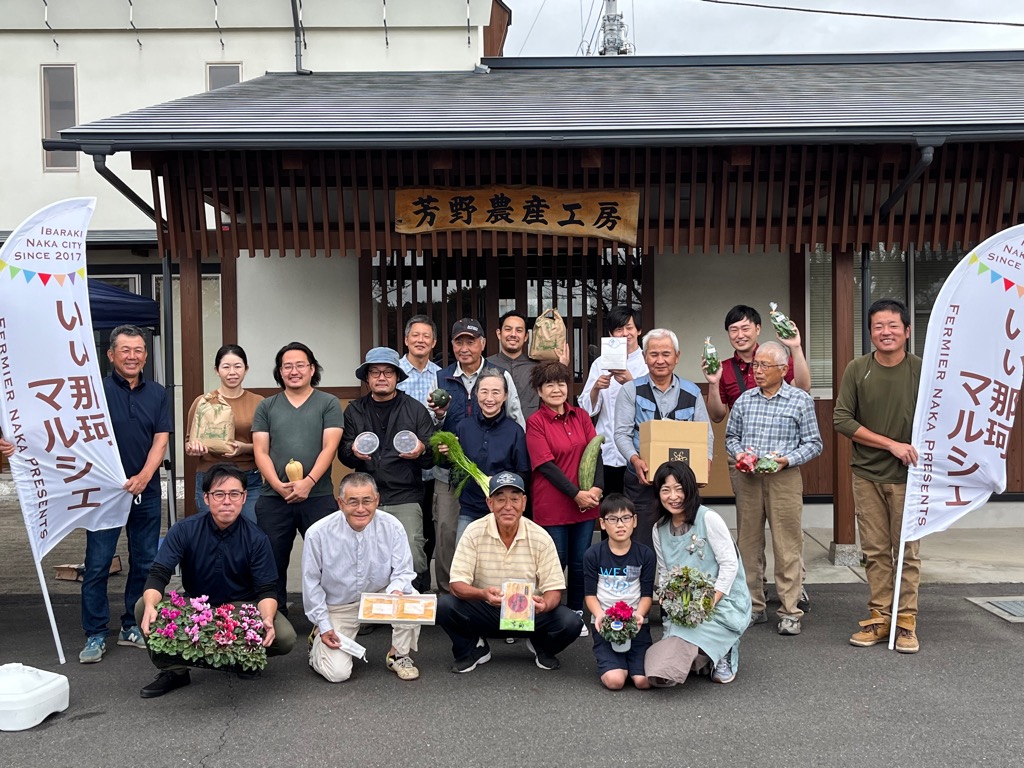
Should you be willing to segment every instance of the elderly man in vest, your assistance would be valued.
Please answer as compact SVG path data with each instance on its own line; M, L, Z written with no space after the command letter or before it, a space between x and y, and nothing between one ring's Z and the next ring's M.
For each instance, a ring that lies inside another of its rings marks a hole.
M649 373L623 385L616 398L614 424L615 446L625 459L624 494L635 504L637 517L636 540L648 546L653 547L652 528L658 516L657 498L652 486L653 471L639 454L640 443L639 428L641 423L657 419L683 421L707 422L709 466L713 454L714 436L702 393L695 383L681 378L674 373L680 357L678 338L675 333L666 329L654 329L644 337L643 350Z

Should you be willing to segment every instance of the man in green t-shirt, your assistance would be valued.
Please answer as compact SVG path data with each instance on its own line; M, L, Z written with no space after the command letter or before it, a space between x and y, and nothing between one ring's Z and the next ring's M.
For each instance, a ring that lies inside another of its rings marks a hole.
M321 367L310 349L300 342L291 342L276 354L274 376L282 391L260 402L254 413L252 427L254 458L265 482L255 509L258 526L269 536L278 571L277 596L279 611L287 616L287 572L296 530L303 536L310 525L337 510L332 488L331 467L342 436L343 414L337 396L315 389L321 378ZM291 481L285 468L293 459L302 465L302 478Z
M896 567L899 555L908 466L917 463L918 452L910 443L922 363L921 358L906 351L911 331L909 313L902 301L881 298L869 307L869 323L874 352L853 360L845 371L834 410L834 428L853 441L852 456L853 492L861 544L866 560L866 576L870 591L869 618L860 622L862 628L849 639L853 646L868 647L887 640L892 622ZM921 564L918 541L906 543L897 614L896 651L915 654L919 649L916 627Z

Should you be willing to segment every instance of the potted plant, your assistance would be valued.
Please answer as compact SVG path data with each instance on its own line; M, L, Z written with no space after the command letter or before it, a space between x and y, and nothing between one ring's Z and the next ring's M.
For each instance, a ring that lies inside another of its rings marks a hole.
M639 628L633 608L623 601L618 601L605 612L599 631L600 635L611 644L613 650L617 652L627 652L631 646L631 639L638 634Z

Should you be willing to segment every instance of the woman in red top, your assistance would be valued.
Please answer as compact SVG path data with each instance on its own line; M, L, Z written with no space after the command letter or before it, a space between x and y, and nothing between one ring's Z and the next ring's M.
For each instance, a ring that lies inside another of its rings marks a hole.
M532 468L531 491L534 521L545 528L554 541L562 567L568 569L567 606L582 616L584 596L583 556L593 539L594 521L598 518L603 484L603 466L599 459L593 487L581 489L578 484L579 465L584 449L597 434L588 414L568 401L572 372L558 361L538 364L532 371L530 383L538 392L541 403L539 409L527 419L526 442ZM582 636L589 634L585 623Z

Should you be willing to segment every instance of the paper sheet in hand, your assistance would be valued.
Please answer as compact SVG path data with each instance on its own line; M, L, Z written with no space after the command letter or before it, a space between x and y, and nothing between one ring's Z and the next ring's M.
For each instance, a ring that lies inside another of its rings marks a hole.
M627 367L627 340L623 337L602 337L601 342L601 366L603 370L625 370Z

